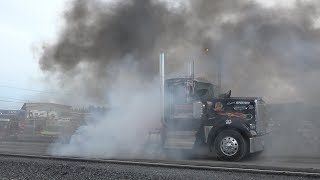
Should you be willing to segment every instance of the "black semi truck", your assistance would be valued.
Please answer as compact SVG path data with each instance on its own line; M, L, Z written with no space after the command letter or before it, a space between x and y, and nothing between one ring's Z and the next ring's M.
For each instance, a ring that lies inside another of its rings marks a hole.
M149 132L149 138L150 142L154 142L158 141L163 151L178 150L187 150L195 152L201 149L206 149L205 153L215 153L219 159L230 161L239 161L250 153L258 152L264 150L264 138L267 133L267 126L268 126L265 109L265 103L261 97L231 97L231 91L225 94L218 94L216 87L207 80L193 78L193 71L189 77L181 78L164 79L164 53L160 57L161 90L162 104L162 126L159 131Z

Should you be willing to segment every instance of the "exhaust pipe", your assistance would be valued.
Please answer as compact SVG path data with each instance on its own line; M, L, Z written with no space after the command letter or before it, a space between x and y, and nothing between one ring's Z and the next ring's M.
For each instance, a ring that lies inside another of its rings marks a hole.
M165 53L163 52L160 53L159 65L160 83L160 98L161 112L160 110L161 116L160 115L161 119L161 122L164 123L164 115L165 117L164 112L165 114L164 109L164 89L165 83L164 85L165 77Z
M162 133L161 128L158 128L151 131L149 131L146 137L144 149L143 149L145 154L147 155L151 155L151 157L157 156L158 158L161 154L162 144ZM160 90L160 112L161 122L163 126L165 124L164 117L164 96L165 68L165 53L163 52L161 52L159 58L159 62Z
M190 76L193 80L194 78L194 61L190 61L192 62L189 62L188 67L188 72L189 78Z

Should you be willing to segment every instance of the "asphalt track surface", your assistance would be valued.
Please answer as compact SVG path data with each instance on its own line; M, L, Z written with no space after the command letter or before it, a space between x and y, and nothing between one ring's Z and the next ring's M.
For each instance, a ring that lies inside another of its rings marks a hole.
M242 162L224 162L213 159L192 159L184 160L180 159L176 160L162 159L163 160L127 159L91 159L63 157L54 157L48 156L47 151L48 143L32 142L0 142L0 179L320 179L320 158L314 157L252 157Z

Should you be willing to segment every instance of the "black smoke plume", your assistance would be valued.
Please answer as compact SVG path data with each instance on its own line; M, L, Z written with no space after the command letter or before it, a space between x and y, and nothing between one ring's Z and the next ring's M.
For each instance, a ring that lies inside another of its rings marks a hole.
M81 87L88 97L92 97L97 100L103 98L110 84L121 70L116 68L123 65L130 69L130 65L137 72L141 72L141 76L148 80L152 79L157 72L158 68L157 53L161 50L180 45L179 40L184 38L186 22L183 11L175 12L170 11L166 4L154 1L144 0L122 1L115 3L110 3L94 0L77 0L72 2L70 9L67 9L65 13L65 26L61 33L59 38L56 43L45 46L43 54L40 60L41 70L52 73L56 73L60 82L67 84L73 89L76 87ZM79 77L79 82L74 82L74 77Z
M96 0L74 0L66 10L64 17L65 24L56 43L45 45L40 62L40 66L43 71L55 74L65 90L81 89L85 96L97 100L102 100L111 83L120 72L119 68L123 65L130 71L137 72L148 81L158 73L158 63L157 59L159 51L164 50L168 53L170 64L168 69L175 70L187 60L196 60L196 73L207 76L210 80L215 81L217 68L222 68L222 81L225 89L232 89L236 95L262 96L272 101L280 102L284 100L289 101L312 101L319 88L316 84L319 73L319 58L320 33L317 23L319 3L296 1L292 7L280 7L266 8L253 1L208 0L188 1L174 7L169 3L155 0L140 0L107 2ZM205 53L203 48L209 48L209 52ZM221 66L217 65L220 60Z
M122 82L121 90L129 90L142 87L156 78L158 71L158 53L163 50L168 54L168 69L171 73L180 71L187 60L195 60L196 74L207 77L210 81L216 81L218 67L222 72L222 85L225 90L232 89L233 95L238 96L262 96L268 103L301 102L311 105L317 105L320 100L319 78L320 74L320 24L319 19L320 5L318 1L293 1L289 7L277 6L267 7L253 0L201 0L175 1L145 0L122 0L105 2L101 0L74 0L66 10L64 17L64 26L57 41L44 46L43 53L39 62L42 70L58 81L62 91L72 95L66 95L67 99L77 99L98 103L104 103L108 101L106 94L112 91L113 85ZM301 119L291 119L285 122L291 123L292 127L298 129L302 126ZM308 114L308 119L318 119L317 114ZM286 114L276 115L279 122ZM294 137L286 137L291 143ZM293 107L289 112L297 112ZM314 152L319 152L317 147ZM320 138L317 132L316 138ZM296 146L302 146L297 142ZM298 117L294 115L289 117Z

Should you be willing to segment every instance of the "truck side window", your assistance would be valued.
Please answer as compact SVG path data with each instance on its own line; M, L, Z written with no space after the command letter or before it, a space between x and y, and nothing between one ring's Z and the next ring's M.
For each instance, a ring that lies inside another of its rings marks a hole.
M196 92L195 96L196 94L196 99L201 100L207 100L211 98L213 98L213 88L211 84L207 83L197 82L196 85L196 91L194 92Z
M205 98L208 92L208 90L206 89L199 89L201 90L197 90L197 96L200 98Z

